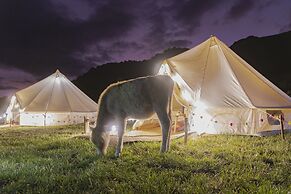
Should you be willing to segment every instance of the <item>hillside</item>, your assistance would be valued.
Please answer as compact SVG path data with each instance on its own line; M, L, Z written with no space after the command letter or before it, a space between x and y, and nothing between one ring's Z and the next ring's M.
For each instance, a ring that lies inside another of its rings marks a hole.
M234 43L230 48L234 51L250 64L258 71L262 74L286 93L291 94L291 57L290 53L291 49L291 31L275 35L263 37L259 37L251 36L240 40Z

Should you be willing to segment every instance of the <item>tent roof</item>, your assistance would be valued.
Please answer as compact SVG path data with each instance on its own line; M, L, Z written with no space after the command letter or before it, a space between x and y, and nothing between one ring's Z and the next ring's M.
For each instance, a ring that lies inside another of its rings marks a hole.
M245 61L229 48L215 36L211 36L211 37L199 45L183 53L168 59L163 63L168 65L173 73L181 77L187 86L186 87L191 89L191 95L194 99L195 102L200 101L212 107L229 107L274 108L291 108L291 98L254 69Z
M97 104L92 100L71 82L58 70L55 73L40 81L16 93L16 96L21 108L29 112L97 112Z

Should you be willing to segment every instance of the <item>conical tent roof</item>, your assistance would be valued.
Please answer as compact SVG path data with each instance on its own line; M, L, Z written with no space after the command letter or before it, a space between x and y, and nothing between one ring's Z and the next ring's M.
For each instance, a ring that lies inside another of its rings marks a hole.
M92 100L71 82L58 70L55 73L40 81L16 93L16 97L19 103L21 108L28 112L97 112L97 104Z
M183 53L168 59L163 63L168 65L171 71L183 79L183 82L186 88L190 88L191 96L194 97L194 101L199 101L205 103L209 107L225 107L258 108L291 108L291 98L254 69L216 37L212 36L207 40L199 45Z

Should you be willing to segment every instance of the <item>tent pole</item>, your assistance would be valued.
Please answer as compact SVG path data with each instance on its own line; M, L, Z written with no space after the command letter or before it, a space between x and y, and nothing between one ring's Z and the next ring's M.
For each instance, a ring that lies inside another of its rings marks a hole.
M281 130L281 134L282 140L285 140L284 131L284 125L283 116L284 115L280 114L280 122Z
M177 125L177 120L178 116L176 114L175 116L174 127L174 131L172 132L176 133Z
M44 115L44 126L46 129L46 112Z
M186 114L186 110L184 106L183 108L183 112L184 120L184 129L185 133L184 138L184 144L187 144L188 140L188 119Z

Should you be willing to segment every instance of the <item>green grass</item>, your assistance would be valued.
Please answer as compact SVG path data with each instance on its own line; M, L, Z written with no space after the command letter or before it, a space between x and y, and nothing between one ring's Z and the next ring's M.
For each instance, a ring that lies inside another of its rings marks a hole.
M262 138L258 137L222 135L200 137L192 140L185 146L182 140L171 141L171 152L159 155L160 142L145 142L125 144L122 157L118 159L111 158L115 150L110 147L108 156L100 158L96 156L93 144L85 139L72 137L82 132L81 126L67 126L60 127L38 128L34 127L4 128L0 129L0 193L138 193L286 193L291 192L291 134L286 135L286 140L282 141L280 136L266 137Z

